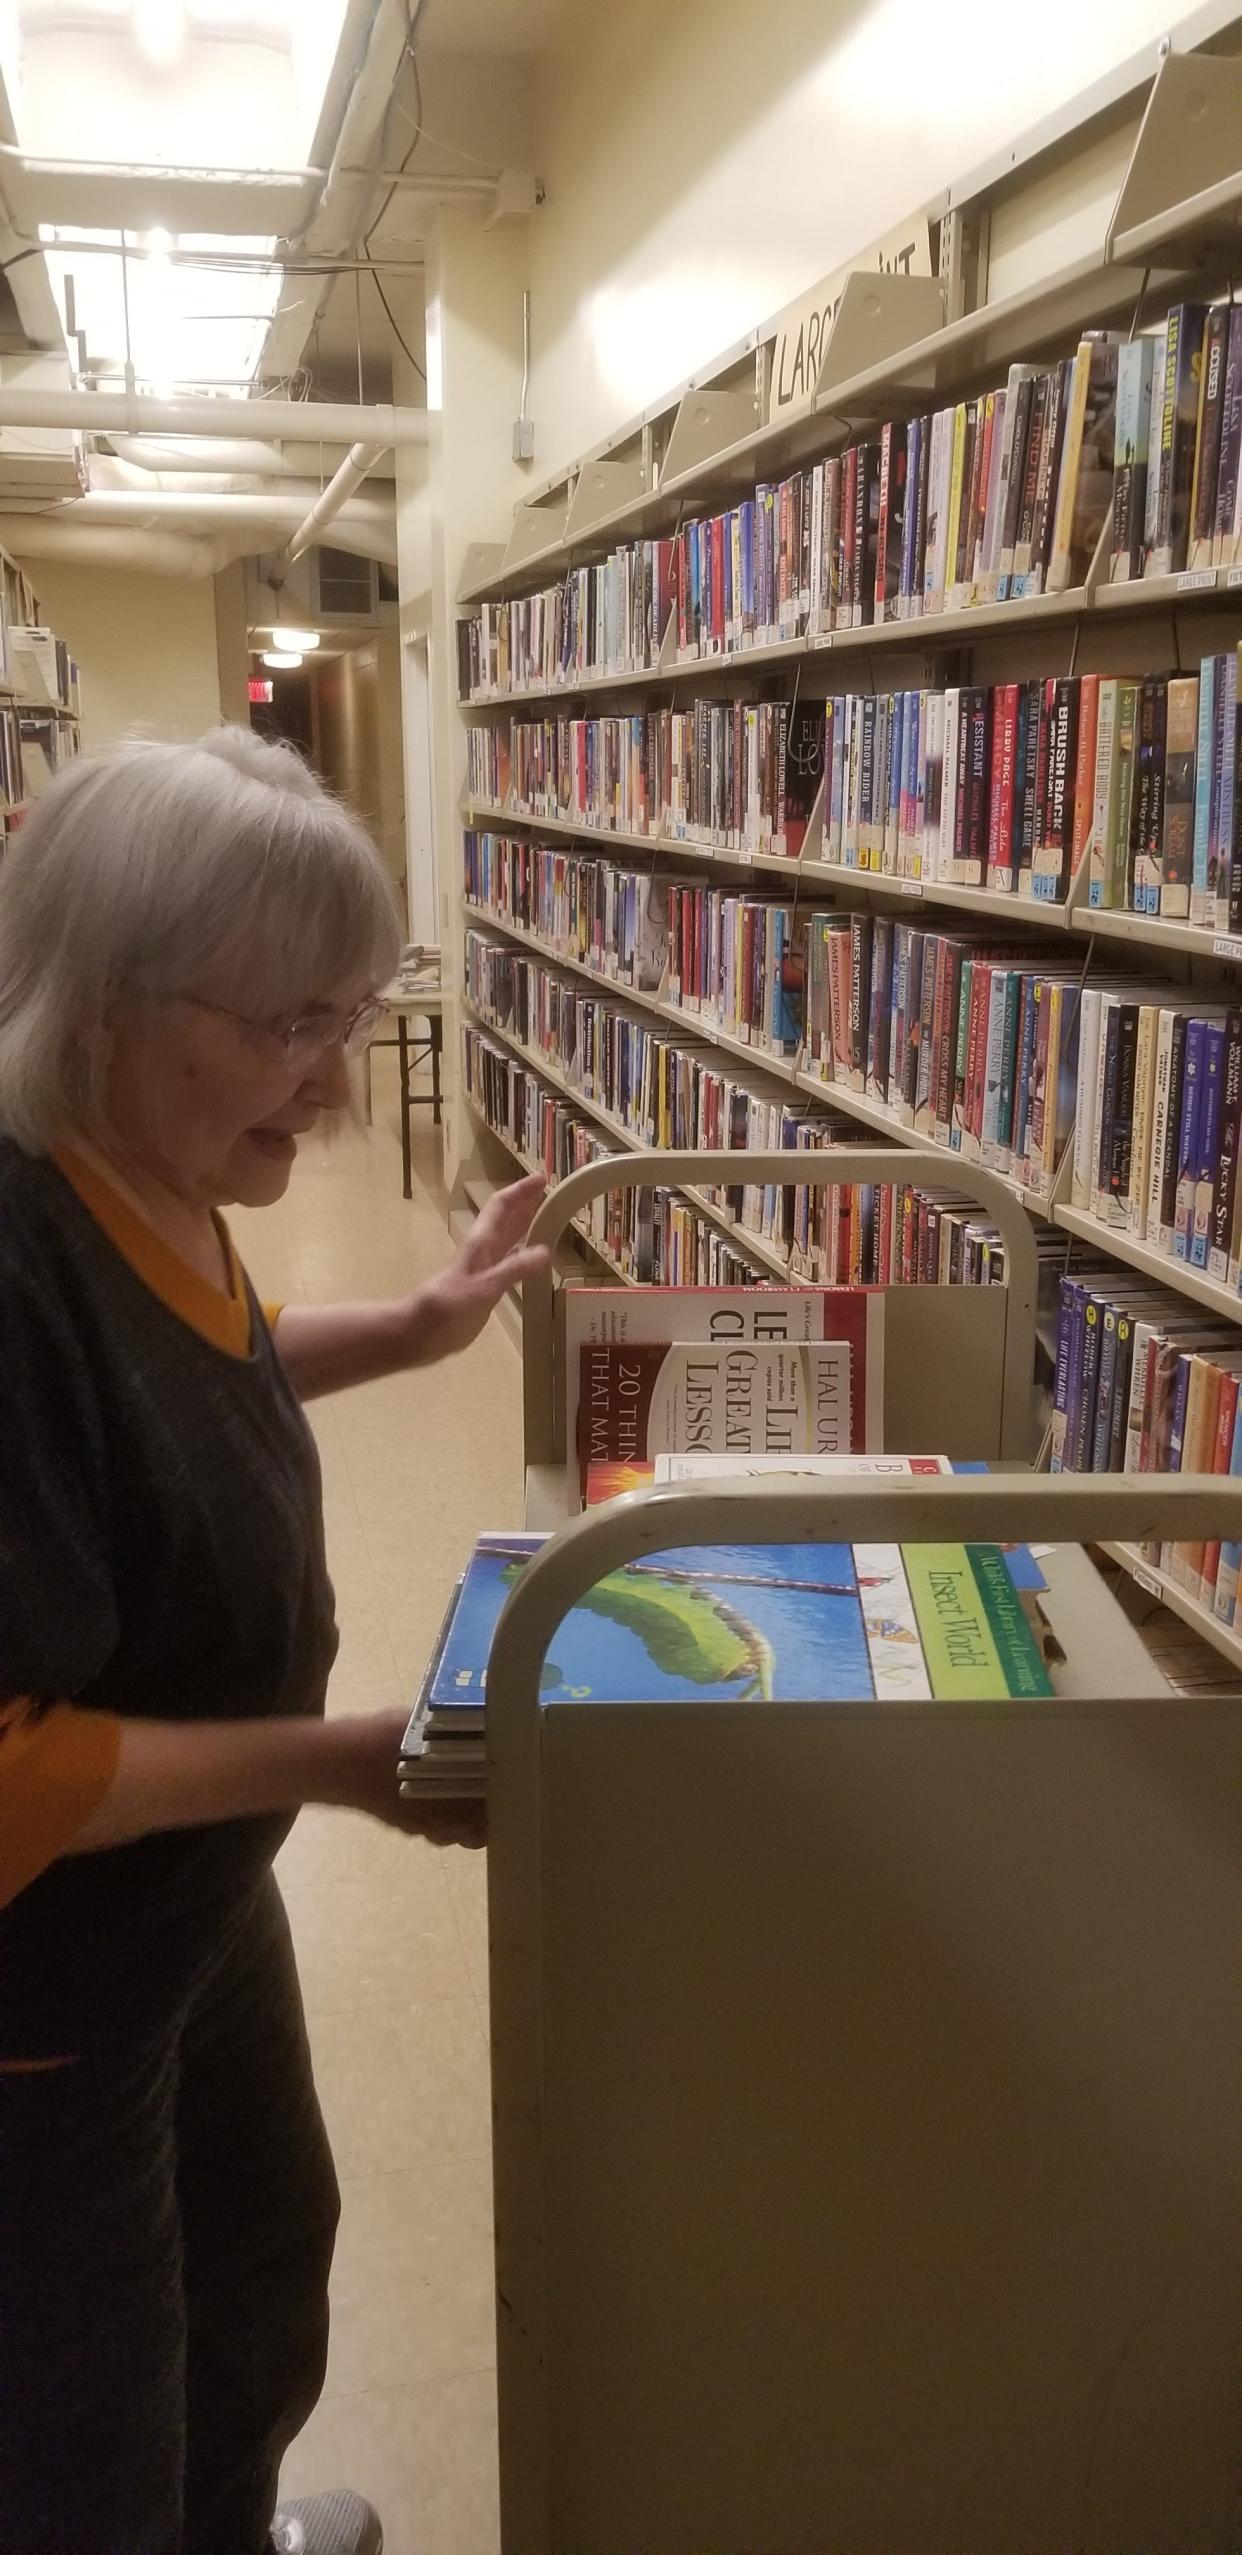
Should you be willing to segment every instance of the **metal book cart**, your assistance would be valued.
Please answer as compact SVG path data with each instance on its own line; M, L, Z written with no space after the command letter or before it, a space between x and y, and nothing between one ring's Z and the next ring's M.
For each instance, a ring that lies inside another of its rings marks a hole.
M1242 1535L1242 1484L1001 1474L984 1479L722 1482L633 1495L566 1524L524 1571L505 1611L489 1666L490 1895L502 2545L509 2555L1218 2555L1238 2545L1242 2339L1238 2190L1242 2070L1238 1897L1242 1699L1174 1697L1079 1547L1090 1540ZM840 1540L1054 1541L1045 1611L1062 1652L1053 1702L958 1705L539 1703L539 1672L558 1621L596 1580L635 1556L684 1545ZM998 1340L972 1334L972 1373L1003 1386L966 1453L1011 1452L1014 1319L1030 1329L1022 1246L1008 1264L1016 1295ZM616 1179L719 1179L719 1158L661 1156L575 1174L540 1211L542 1239ZM834 1178L932 1178L930 1163L849 1149L827 1158ZM551 1309L536 1288L529 1368L545 1370ZM913 1422L936 1418L935 1332ZM527 1402L533 1454L550 1463L556 1431ZM997 1181L962 1174L1010 1238Z

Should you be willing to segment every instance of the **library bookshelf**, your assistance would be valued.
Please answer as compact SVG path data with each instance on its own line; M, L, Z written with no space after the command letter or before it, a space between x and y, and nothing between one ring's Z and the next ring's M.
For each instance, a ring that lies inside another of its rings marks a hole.
M1148 329L1188 294L1208 303L1230 289L1242 201L1242 54L1214 53L1208 83L1196 54L1165 56L1150 84L1110 221L1090 253L992 302L976 245L998 193L939 208L940 277L851 276L826 339L810 403L793 416L773 411L770 329L577 463L518 510L507 542L475 546L458 593L463 615L526 598L632 542L675 539L700 519L737 506L763 481L812 467L944 403L982 399L1010 366L1066 358L1084 331ZM557 681L464 685L459 710L465 738L500 721L686 710L699 700L805 705L854 688L875 695L901 684L983 685L1086 674L1133 678L1236 648L1242 639L1242 551L1217 563L1118 578L1110 554L1111 508L1089 552L1064 588L846 627L757 632L754 644L685 646L676 611L633 655L568 667ZM1031 964L1135 971L1159 1001L1242 1003L1242 930L1089 902L1086 858L1048 899L825 857L822 787L798 854L743 850L661 820L648 830L620 830L522 802L513 789L489 798L468 783L461 804L462 827L522 836L738 889L785 890L795 906L913 919L946 933L959 915L1030 942ZM807 1070L807 1058L733 1037L706 1013L612 979L491 906L463 900L453 918L460 952L468 930L523 948L553 973L591 982L603 1003L644 1011L804 1102L815 1101L900 1146L925 1143L884 1099ZM1071 1203L1071 1134L1047 1194L1009 1177L1008 1189L1049 1232L1064 1234L1067 1271L1081 1251L1157 1282L1225 1324L1242 1326L1242 1293ZM561 1071L556 1060L463 1001L463 1019L513 1054L623 1151L641 1140ZM1114 1556L1233 1661L1242 1661L1242 1640L1119 1543ZM730 1223L731 1238L759 1274L790 1277L789 1259L759 1236ZM1092 128L1062 142L1067 169ZM696 1193L693 1208L709 1222L721 1212ZM946 1187L961 1158L943 1149Z

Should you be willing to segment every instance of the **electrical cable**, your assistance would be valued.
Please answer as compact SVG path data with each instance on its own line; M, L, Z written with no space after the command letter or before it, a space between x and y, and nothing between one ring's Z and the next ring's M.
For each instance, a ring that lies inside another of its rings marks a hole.
M415 356L397 323L377 271L373 269L373 281L390 327L406 358L426 387L427 376L424 368Z

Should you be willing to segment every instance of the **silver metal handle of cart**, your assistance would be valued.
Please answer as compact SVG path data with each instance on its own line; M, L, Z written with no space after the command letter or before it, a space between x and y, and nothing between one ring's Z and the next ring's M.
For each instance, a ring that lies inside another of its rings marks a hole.
M649 1187L686 1189L745 1184L824 1187L846 1184L901 1187L911 1181L973 1199L1002 1234L1006 1253L1006 1318L1000 1442L1006 1454L1022 1452L1028 1426L1034 1365L1038 1264L1030 1217L1002 1177L934 1147L843 1146L799 1154L787 1150L650 1151L601 1159L567 1176L544 1201L532 1224L529 1241L554 1249L585 1204L608 1191ZM555 1404L555 1284L552 1268L526 1281L523 1294L524 1437L526 1467L551 1464L557 1456Z

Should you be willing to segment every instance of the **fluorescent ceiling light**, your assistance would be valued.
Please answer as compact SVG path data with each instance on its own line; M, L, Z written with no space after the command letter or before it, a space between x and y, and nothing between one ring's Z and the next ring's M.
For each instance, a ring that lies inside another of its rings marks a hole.
M281 626L273 628L271 634L273 644L276 648L308 652L318 649L320 642L320 633L316 630L308 630Z
M66 279L72 277L76 327L84 335L89 369L103 377L122 375L129 358L139 385L166 395L197 386L246 392L252 380L280 290L280 270L274 265L237 266L213 261L234 254L270 260L277 244L271 235L242 237L150 230L127 245L123 270L120 235L113 231L62 230L41 225L48 271L59 308L64 312Z
M300 667L303 661L301 653L296 651L279 649L263 651L262 661L265 666L278 670L291 670Z
M10 109L15 147L31 159L75 161L122 169L208 170L244 183L256 173L301 171L309 161L351 0L0 0L0 87ZM249 389L281 290L273 237L149 234L153 255L134 257L125 270L129 293L129 357L142 387ZM124 372L127 353L119 232L41 230L51 287L63 315L65 277L71 273L90 371L104 378ZM212 253L252 253L255 265L203 263ZM136 189L135 220L142 223L142 189Z

